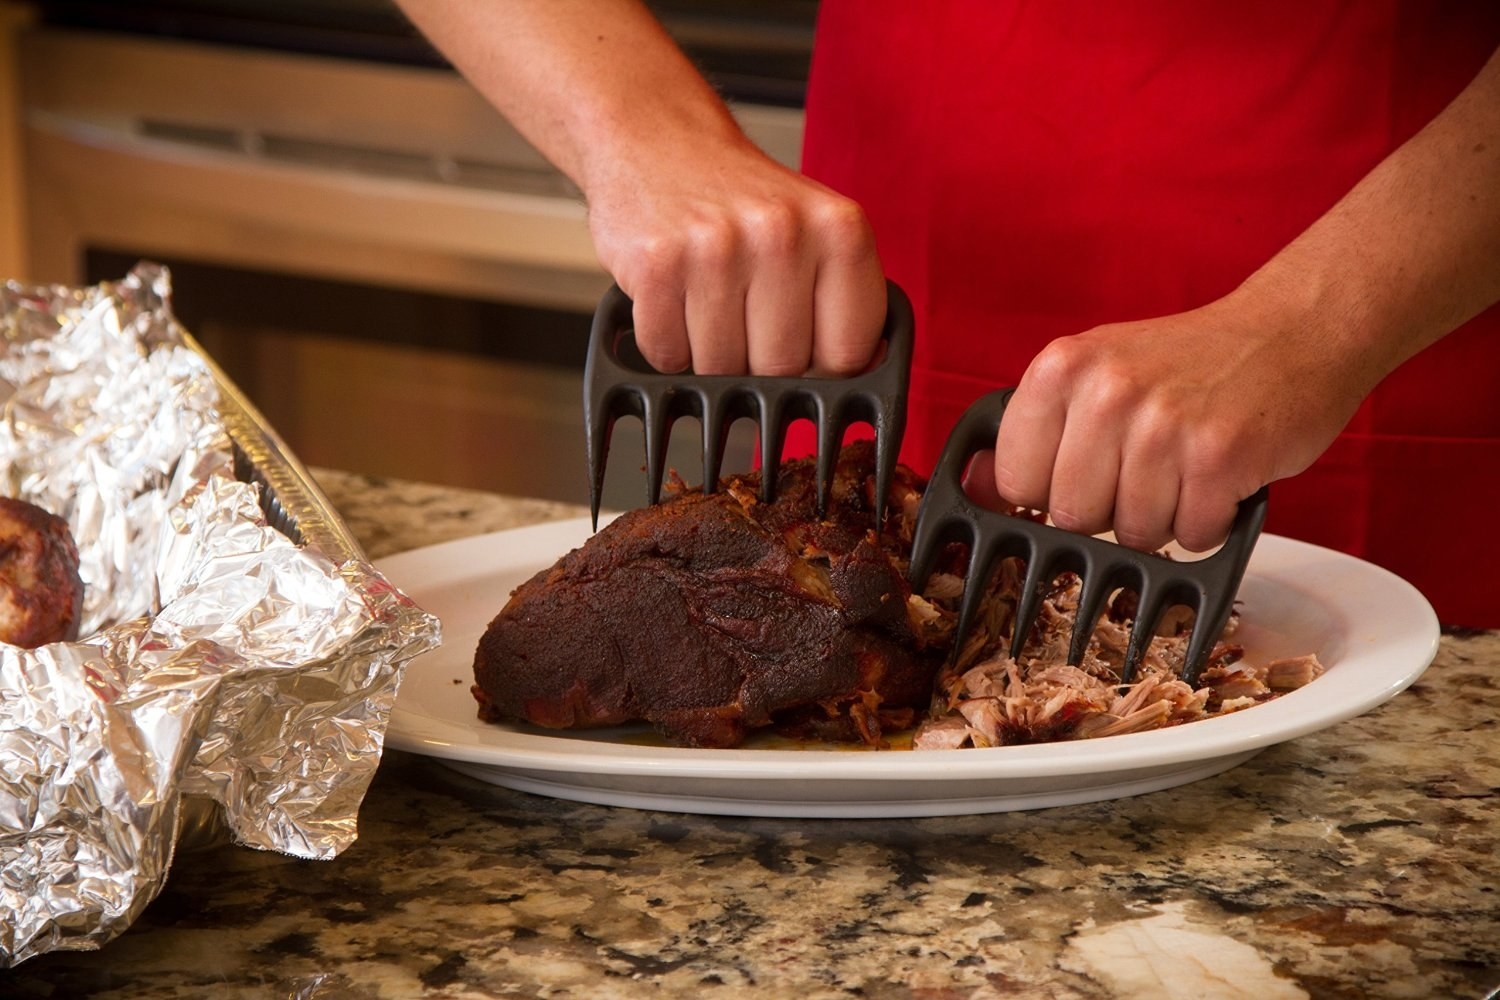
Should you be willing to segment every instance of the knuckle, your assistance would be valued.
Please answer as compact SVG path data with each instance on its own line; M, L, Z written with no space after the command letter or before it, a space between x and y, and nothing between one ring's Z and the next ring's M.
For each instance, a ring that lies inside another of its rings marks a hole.
M758 253L774 256L785 256L797 253L800 247L802 230L801 221L794 207L782 201L768 201L760 204L745 217L749 242Z
M788 356L770 358L756 363L753 367L753 373L770 377L793 377L802 375L807 369L807 364L795 360Z
M687 229L687 238L693 263L700 267L718 270L725 270L732 266L739 255L739 240L735 227L722 217L696 219Z
M871 241L871 230L869 222L862 208L852 200L841 197L832 197L821 200L814 214L816 230L820 238L830 245L839 246L862 246Z
M691 360L695 375L719 375L742 374L747 368L743 341L691 335Z
M805 334L799 335L794 331L787 331L785 336L753 338L749 345L750 367L753 374L775 377L790 377L802 375L808 371L811 354L811 346Z
M666 373L673 373L686 370L691 363L691 356L682 346L670 341L659 341L649 337L643 336L638 339L638 345L642 356L655 370Z
M1075 532L1081 531L1081 523L1073 512L1065 508L1055 506L1047 512L1053 524L1062 529Z
M693 374L711 376L740 374L740 369L725 357L714 356L695 360L693 367Z
M1106 413L1120 417L1129 414L1134 425L1147 428L1155 435L1168 434L1177 421L1169 401L1160 396L1149 394L1149 387L1141 384L1133 372L1121 366L1099 361L1093 354L1080 351L1079 365L1088 365L1090 377L1089 396L1094 406Z
M852 341L846 338L839 339L819 345L820 366L830 374L836 376L848 376L856 374L863 370L870 358L870 346L862 341Z
M1141 525L1116 521L1114 532L1117 541L1126 547L1140 551L1148 552L1158 550L1170 540L1169 534L1158 529L1154 529Z
M1193 479L1208 484L1216 484L1225 480L1240 478L1235 474L1247 455L1247 450L1232 431L1209 422L1194 429L1191 440L1191 449L1184 462L1186 474Z
M1221 479L1198 490L1190 490L1187 499L1176 509L1172 526L1172 534L1183 547L1192 552L1202 552L1213 548L1225 539L1237 508L1237 502L1232 493L1223 488Z
M674 322L673 298L656 293L648 293L635 298L634 309L635 324L633 333L636 346L641 356L652 368L662 372L677 372L686 369L691 363L691 352L678 322Z
M1228 533L1229 521L1188 521L1177 526L1174 531L1179 543L1190 552L1201 552L1209 550L1224 540Z
M620 253L620 266L615 269L616 278L620 281L622 289L633 298L638 298L656 289L671 287L680 283L679 277L684 269L686 254L682 241L674 237L657 236L642 239L627 251Z
M1027 371L1027 378L1045 389L1060 390L1073 382L1077 375L1083 371L1087 357L1073 338L1060 338L1050 342L1034 357Z
M1024 508L1035 510L1046 510L1050 501L1044 490L1035 487L1025 471L1004 457L1004 449L997 446L996 458L993 463L993 484L996 492L1003 501Z
M1181 437L1186 426L1184 419L1169 403L1157 397L1150 397L1131 408L1130 438L1137 446L1149 454L1163 454L1170 450ZM1118 405L1127 405L1123 393Z
M1068 531L1085 534L1092 534L1104 528L1099 518L1088 511L1064 502L1054 505L1048 512L1054 524Z

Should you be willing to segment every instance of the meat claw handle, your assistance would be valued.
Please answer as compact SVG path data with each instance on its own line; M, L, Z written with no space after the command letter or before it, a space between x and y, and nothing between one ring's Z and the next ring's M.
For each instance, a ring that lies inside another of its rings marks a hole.
M622 345L633 335L632 302L617 285L604 294L594 316L584 375L584 408L591 512L596 530L612 429L619 416L634 416L643 421L648 504L660 500L666 450L673 422L683 416L697 417L702 427L702 472L705 491L717 490L727 431L735 419L752 418L759 426L759 451L763 465L761 496L766 503L774 499L779 461L788 425L797 418L811 419L817 430L817 483L819 517L826 513L835 464L845 431L855 421L869 422L876 432L877 522L881 524L904 430L914 335L912 307L905 293L895 283L887 281L888 303L882 334L883 355L868 371L849 378L696 375L692 373L665 374L626 365L621 356Z
M1019 657L1052 582L1059 573L1076 572L1082 582L1067 662L1077 665L1083 656L1106 597L1120 586L1134 590L1139 598L1119 681L1130 683L1162 613L1170 605L1183 604L1195 609L1195 619L1180 677L1194 684L1224 627L1265 518L1268 489L1264 487L1242 502L1225 543L1209 557L1181 561L1133 549L1103 538L1079 534L1027 518L989 510L973 502L963 489L962 480L974 453L993 448L1013 388L990 393L972 405L955 426L941 454L918 511L908 578L915 593L922 591L945 544L957 542L968 546L969 558L953 651L957 656L977 616L992 573L1001 559L1014 556L1025 560L1026 570L1017 606L1010 655Z

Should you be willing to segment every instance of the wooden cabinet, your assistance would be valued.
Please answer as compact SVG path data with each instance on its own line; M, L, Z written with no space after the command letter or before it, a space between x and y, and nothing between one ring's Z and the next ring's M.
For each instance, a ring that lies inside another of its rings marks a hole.
M19 78L19 49L22 30L30 19L29 7L11 0L0 0L0 279L29 277L25 251L25 203L21 148L21 104Z

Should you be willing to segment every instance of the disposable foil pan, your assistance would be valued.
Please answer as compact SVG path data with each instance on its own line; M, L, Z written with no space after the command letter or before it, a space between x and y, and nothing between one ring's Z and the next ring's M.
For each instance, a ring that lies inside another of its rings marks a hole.
M439 643L439 623L380 577L293 452L170 313L170 275L158 265L142 264L122 281L88 288L0 286L0 487L66 518L79 547L86 590L82 639L31 650L0 646L0 968L51 950L96 949L126 929L164 885L174 851L223 836L239 844L309 858L332 859L355 839L357 810L380 757L386 722L406 661Z

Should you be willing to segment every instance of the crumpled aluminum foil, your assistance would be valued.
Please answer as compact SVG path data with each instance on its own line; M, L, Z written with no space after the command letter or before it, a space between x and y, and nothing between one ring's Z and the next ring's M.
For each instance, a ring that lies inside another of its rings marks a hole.
M0 968L48 951L96 949L126 929L162 888L185 825L216 814L237 843L308 858L332 858L355 840L357 810L380 758L386 724L405 662L439 643L439 624L375 572L300 468L172 317L167 270L143 263L122 281L84 289L0 285L0 488L66 518L78 545L86 591L81 640L34 649L0 648Z

